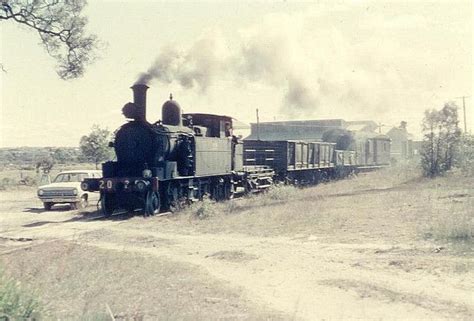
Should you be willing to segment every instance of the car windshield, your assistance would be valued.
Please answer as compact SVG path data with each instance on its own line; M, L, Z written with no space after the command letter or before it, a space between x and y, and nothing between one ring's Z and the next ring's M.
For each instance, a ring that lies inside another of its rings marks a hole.
M54 181L55 183L64 182L81 182L83 179L88 177L87 173L61 173L56 177Z

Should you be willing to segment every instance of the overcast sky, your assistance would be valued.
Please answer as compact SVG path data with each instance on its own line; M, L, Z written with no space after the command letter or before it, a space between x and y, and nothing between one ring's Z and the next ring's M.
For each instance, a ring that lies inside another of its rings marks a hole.
M347 120L372 120L391 126L407 120L409 130L418 136L424 109L439 108L446 102L463 95L472 96L473 75L472 58L472 1L395 1L391 2L335 1L305 3L264 1L259 3L236 1L216 2L100 1L90 0L86 12L89 19L89 29L108 45L100 53L102 58L89 68L83 78L71 81L60 81L54 70L54 62L38 44L38 35L13 23L1 22L1 61L8 72L1 74L1 129L0 146L77 146L80 138L95 124L114 130L124 122L121 109L125 103L132 100L131 85L157 61L161 75L150 83L147 119L155 121L159 119L161 106L171 92L186 112L206 112L230 115L245 122L255 122L255 109L259 108L262 121L293 119L316 119L339 118ZM467 101L469 128L474 132L474 108L470 97Z

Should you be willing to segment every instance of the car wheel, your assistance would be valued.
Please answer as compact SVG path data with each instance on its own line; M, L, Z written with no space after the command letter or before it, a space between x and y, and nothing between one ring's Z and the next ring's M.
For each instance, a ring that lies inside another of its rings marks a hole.
M51 210L51 209L54 204L55 203L49 202L44 202L43 205L44 205L44 209L47 211Z
M77 202L71 203L70 204L72 210L81 209L82 209L88 206L88 204L87 195L83 195L81 198L81 200Z
M86 194L82 195L82 196L80 201L76 203L76 208L81 209L86 208L88 205L88 198L87 194Z

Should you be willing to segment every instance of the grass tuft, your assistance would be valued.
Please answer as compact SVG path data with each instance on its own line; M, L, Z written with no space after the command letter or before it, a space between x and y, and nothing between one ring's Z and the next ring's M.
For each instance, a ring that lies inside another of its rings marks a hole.
M0 270L0 320L34 320L39 319L41 311L41 306L38 300L33 295L29 294L23 289L21 287L20 283L4 275L4 273Z
M264 203L284 203L288 201L294 200L299 198L298 188L290 185L281 184L272 186L269 190L256 197L260 198Z
M218 212L217 205L216 207L216 202L212 200L207 196L205 196L202 201L193 203L186 211L187 212L191 215L191 217L203 220L215 216Z
M428 230L430 231L427 235L439 240L444 240L458 242L474 242L474 216L468 212L463 212L461 213L450 213L446 216L432 223Z

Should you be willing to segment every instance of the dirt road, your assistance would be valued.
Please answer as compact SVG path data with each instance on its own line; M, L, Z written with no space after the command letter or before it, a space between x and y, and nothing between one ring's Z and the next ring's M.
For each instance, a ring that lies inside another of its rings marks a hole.
M288 236L259 236L242 233L206 233L169 227L161 229L169 219L165 217L146 219L135 217L123 220L94 220L85 216L78 220L71 216L71 212L63 211L38 214L13 213L10 208L10 213L4 217L3 226L0 236L3 240L0 257L20 255L25 247L34 252L35 246L50 242L63 241L72 242L77 245L123 254L135 254L191 266L228 287L239 291L252 303L275 312L267 316L245 315L250 319L271 319L277 315L284 319L321 320L348 319L377 320L446 320L450 319L469 320L474 319L474 279L472 271L472 255L443 255L443 248L436 248L430 242L402 243L390 243L386 240L347 242L343 243L329 242L317 235L307 234ZM209 319L222 319L217 315Z

